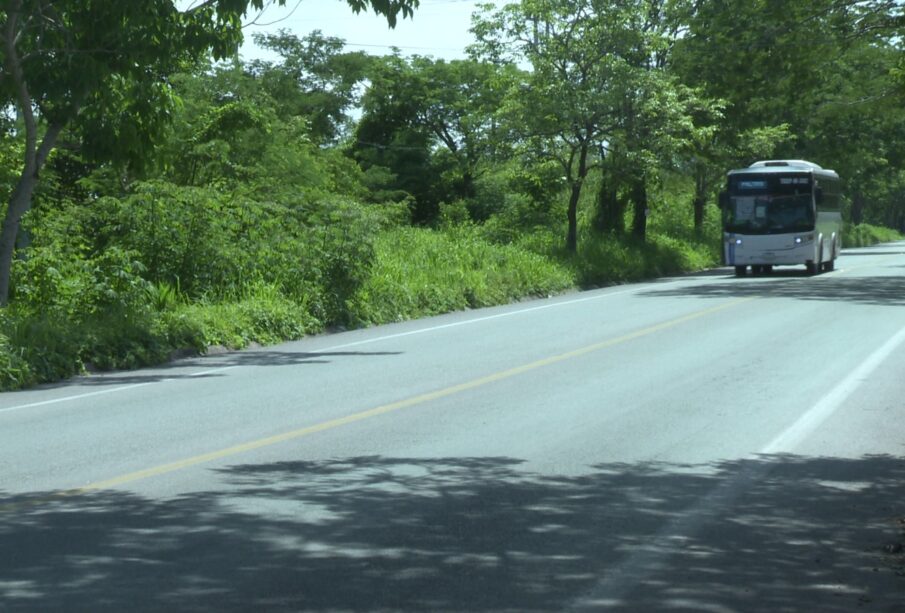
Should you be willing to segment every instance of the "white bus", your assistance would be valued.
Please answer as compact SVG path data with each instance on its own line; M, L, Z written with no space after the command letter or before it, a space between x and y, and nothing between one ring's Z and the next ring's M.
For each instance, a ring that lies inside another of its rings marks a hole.
M813 163L800 160L758 161L747 168L728 172L727 191L720 194L723 223L723 264L734 266L736 276L746 276L749 265L754 275L771 273L775 265L804 265L809 275L832 270L842 247L842 227L840 185L838 175Z

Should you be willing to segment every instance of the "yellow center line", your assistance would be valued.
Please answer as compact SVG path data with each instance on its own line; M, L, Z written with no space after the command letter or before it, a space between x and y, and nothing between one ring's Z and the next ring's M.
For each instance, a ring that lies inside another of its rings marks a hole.
M0 505L0 513L22 507L40 505L61 497L74 496L106 489L177 471L197 465L232 456L333 429L477 388L547 366L562 362L665 330L755 299L757 297L747 297L696 312L644 328L627 334L492 374L438 390L298 429L232 446L218 450L122 475L76 488L59 491L41 499Z

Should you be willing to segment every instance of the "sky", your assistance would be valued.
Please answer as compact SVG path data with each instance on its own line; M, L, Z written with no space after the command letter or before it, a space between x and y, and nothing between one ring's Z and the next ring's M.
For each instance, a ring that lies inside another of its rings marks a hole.
M488 0L422 0L412 18L398 19L395 29L389 29L385 18L370 12L356 15L344 0L286 0L286 6L280 7L274 2L260 14L250 14L246 17L245 40L239 54L246 60L256 59L275 60L275 56L255 46L251 35L255 32L276 32L283 28L300 37L318 29L326 36L333 36L346 40L346 49L354 51L360 50L374 55L391 53L391 46L397 46L403 55L420 55L446 59L464 58L466 46L474 41L469 31L472 13L477 5Z

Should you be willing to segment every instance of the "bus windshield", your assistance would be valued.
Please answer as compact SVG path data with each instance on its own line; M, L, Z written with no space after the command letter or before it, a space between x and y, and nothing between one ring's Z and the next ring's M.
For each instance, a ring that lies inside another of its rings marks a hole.
M730 184L729 206L724 210L724 215L725 231L754 234L771 234L809 231L815 228L815 220L810 180L803 177L734 177Z

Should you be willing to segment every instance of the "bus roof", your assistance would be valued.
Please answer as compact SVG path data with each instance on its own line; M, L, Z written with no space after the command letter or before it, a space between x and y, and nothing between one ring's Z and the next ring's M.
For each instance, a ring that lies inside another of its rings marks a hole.
M766 160L753 163L749 167L741 169L737 169L729 171L728 175L752 174L795 173L812 173L827 178L833 178L838 179L837 173L832 170L824 169L820 166L814 163L803 160Z
M802 160L765 160L756 162L750 165L749 168L773 168L771 167L784 168L791 167L818 170L823 169L818 164Z

